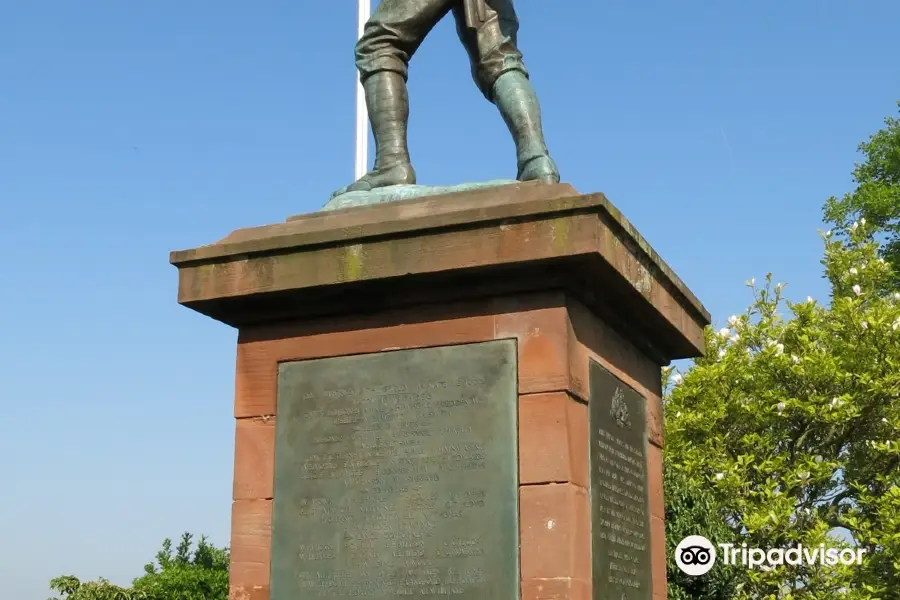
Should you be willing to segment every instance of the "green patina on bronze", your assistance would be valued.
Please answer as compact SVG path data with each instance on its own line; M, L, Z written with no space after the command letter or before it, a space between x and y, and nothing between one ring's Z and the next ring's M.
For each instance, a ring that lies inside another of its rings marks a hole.
M320 210L327 211L360 206L368 206L385 203L446 194L463 192L512 184L516 181L508 180L492 180L484 182L464 183L455 185L441 186L411 185L394 185L367 190L349 191L335 196Z
M456 22L458 35L469 56L472 75L481 93L497 107L511 134L516 147L517 180L559 183L559 172L547 149L542 127L540 106L517 45L518 19L511 0L382 0L367 23L355 49L356 61L365 95L369 119L375 141L375 158L373 168L358 180L334 193L327 208L364 205L385 201L383 194L359 195L379 188L394 187L387 201L393 201L392 194L407 198L424 193L423 189L396 189L396 186L415 188L417 181L408 146L409 103L407 85L409 62L422 42L438 22L451 12Z
M593 360L589 372L590 473L592 545L593 598L600 600L652 600L651 547L649 492L647 469L647 424L646 399Z
M516 600L519 596L517 412L517 366L514 340L281 363L278 376L270 598L276 600L322 597L386 600L400 597Z

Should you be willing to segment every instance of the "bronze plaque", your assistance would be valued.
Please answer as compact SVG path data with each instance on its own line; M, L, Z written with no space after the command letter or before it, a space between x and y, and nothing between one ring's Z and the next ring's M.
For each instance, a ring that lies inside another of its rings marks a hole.
M319 597L353 599L439 598L517 600L519 596L518 549L517 371L515 342L504 341L389 352L281 364L278 377L274 494L270 592L272 600L294 600Z
M652 600L649 494L647 475L647 429L646 399L593 360L590 366L590 435L593 589L594 598L606 600Z

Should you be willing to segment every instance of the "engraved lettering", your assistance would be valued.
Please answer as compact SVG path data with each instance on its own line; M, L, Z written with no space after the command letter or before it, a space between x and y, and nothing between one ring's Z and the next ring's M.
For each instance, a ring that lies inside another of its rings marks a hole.
M597 364L592 362L590 371L591 473L592 522L594 559L594 585L607 590L618 600L648 600L652 597L651 582L648 575L650 546L646 443L646 420L644 399Z
M451 596L466 600L495 595L499 579L504 590L514 594L517 554L515 502L516 493L515 436L515 348L509 341L282 364L279 374L279 415L292 415L276 422L276 492L273 514L272 591L280 597L363 598L382 600L398 597ZM503 544L483 542L480 531L507 531ZM291 380L291 394L282 394L280 385ZM415 360L401 357L431 354L437 358Z

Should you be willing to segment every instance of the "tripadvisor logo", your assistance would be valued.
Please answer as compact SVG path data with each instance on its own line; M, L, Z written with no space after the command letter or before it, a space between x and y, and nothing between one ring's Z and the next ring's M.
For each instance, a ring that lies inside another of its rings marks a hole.
M678 545L675 552L676 565L685 573L692 576L698 576L706 574L714 565L716 558L716 550L712 543L707 538L697 535L685 537Z
M758 548L749 548L746 543L739 546L732 544L716 544L721 552L718 552L712 542L702 536L693 535L684 538L675 549L675 562L684 573L693 576L699 576L711 571L719 555L725 565L741 565L747 568L768 570L781 565L799 565L803 564L833 566L838 564L849 565L860 565L866 550L861 548L827 548L824 543L814 547L799 545L788 548L776 548L765 550Z

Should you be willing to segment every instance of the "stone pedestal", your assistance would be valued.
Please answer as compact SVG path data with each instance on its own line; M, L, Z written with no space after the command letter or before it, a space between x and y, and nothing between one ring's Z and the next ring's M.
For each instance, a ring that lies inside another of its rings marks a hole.
M485 190L293 217L285 223L239 230L213 245L171 254L179 270L179 303L239 329L235 400L236 436L231 551L231 598L238 599L449 597L461 599L658 599L666 597L662 478L663 437L660 368L673 359L701 355L708 312L602 194L580 195L568 185L518 184Z

